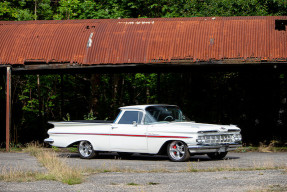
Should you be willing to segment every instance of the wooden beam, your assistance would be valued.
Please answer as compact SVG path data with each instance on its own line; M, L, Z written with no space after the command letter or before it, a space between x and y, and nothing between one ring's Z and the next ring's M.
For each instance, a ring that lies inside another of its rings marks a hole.
M10 136L11 118L11 67L7 67L6 85L6 151L9 151L10 141Z

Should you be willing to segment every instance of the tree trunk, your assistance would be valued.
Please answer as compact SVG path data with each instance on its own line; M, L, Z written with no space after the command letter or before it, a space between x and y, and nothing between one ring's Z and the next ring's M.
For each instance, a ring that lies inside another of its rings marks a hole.
M94 113L97 114L97 104L99 100L99 90L100 78L100 74L92 74L90 79L91 87L91 93L90 102L89 111L90 113Z

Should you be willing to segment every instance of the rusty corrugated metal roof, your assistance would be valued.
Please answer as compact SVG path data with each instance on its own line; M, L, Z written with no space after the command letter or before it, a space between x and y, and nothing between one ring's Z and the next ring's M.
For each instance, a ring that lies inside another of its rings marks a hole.
M63 63L91 65L100 64L161 63L183 62L192 63L203 61L218 61L221 63L263 62L262 61L282 62L287 60L287 35L284 24L287 20L287 16L267 16L265 17L258 16L254 17L205 17L183 18L157 18L123 19L81 20L51 21L0 21L0 64L17 64L21 65L34 62L45 63ZM275 24L275 20L282 20L283 24L279 30Z

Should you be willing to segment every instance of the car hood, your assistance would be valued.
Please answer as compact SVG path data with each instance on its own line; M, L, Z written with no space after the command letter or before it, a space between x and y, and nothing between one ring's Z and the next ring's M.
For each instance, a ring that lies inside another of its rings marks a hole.
M241 129L234 125L225 125L209 124L190 122L166 122L164 123L159 123L153 124L151 129L149 130L153 130L159 132L163 132L192 133L209 133L228 132L239 132L240 130Z

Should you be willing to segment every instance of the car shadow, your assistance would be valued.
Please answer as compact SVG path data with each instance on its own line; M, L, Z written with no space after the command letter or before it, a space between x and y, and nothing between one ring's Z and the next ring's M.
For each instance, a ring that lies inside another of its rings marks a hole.
M142 154L138 154L136 153L131 156L127 157L122 157L117 154L118 153L98 153L100 154L92 159L99 159L116 160L114 159L121 160L133 160L152 161L169 161L169 160L168 156L162 155L158 155ZM191 162L208 161L222 161L220 160L214 160L210 159L207 155L193 155L195 156L191 156L190 160ZM61 157L66 158L80 158L79 154L77 153L61 153L57 156ZM228 155L223 159L226 160L231 160L238 159L241 157L232 156L228 156Z

